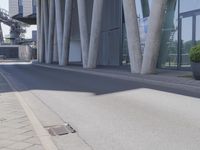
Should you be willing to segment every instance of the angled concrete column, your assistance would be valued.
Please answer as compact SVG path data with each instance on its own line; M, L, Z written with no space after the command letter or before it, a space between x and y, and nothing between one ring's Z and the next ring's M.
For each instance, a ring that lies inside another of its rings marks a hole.
M83 68L87 68L88 57L89 45L89 36L87 19L86 8L86 0L77 0L78 7L79 23L80 32L81 44L82 56L82 60Z
M92 21L91 30L90 42L89 49L88 64L87 68L96 68L97 59L99 46L101 36L101 32L102 16L103 6L104 0L94 0L93 9Z
M55 1L53 0L48 0L50 1L49 14L49 24L48 39L48 45L47 58L46 62L49 64L52 63L53 57L53 53L54 37L55 21Z
M57 36L56 31L57 33L56 28L56 24L55 22L54 36L54 40L53 53L53 61L54 63L58 63L58 51L57 40Z
M129 56L130 58L131 72L134 73L140 73L142 64L142 56L140 42L139 30L137 16L135 1L136 0L123 0L124 11L125 19L126 28L128 41Z
M40 38L40 48L38 49L40 49L38 53L39 53L39 58L38 59L40 63L43 63L44 61L45 45L45 42L44 37L45 39L44 30L44 14L42 10L43 6L42 5L43 5L42 0L41 0L41 11L40 20L41 18L40 23L40 34L39 32L40 36L39 34Z
M72 6L73 0L66 0L65 3L65 7L64 22L63 37L62 41L63 39L62 52L62 56L61 56L62 58L61 65L63 65L63 66L68 64L69 52L70 42L70 38L71 24L72 10Z
M38 62L40 62L40 58L41 44L41 39L40 34L41 36L40 32L41 34L41 0L37 0L37 56Z
M43 7L42 11L44 14L44 24L45 28L44 26L45 38L45 63L47 63L47 59L48 49L48 39L49 25L49 14L48 9L49 5L48 4L48 0L42 0L43 5L42 9Z
M144 56L143 61L141 74L150 74L155 73L156 69L157 62L159 53L161 37L161 32L163 21L166 5L167 0L153 0L152 3L152 7L150 15L149 23L149 27L147 36L147 40L145 45Z
M61 0L55 0L55 7L56 23L56 27L57 39L58 55L58 59L59 65L63 64L61 62L62 51L63 35L63 28L62 19L62 15L61 10L62 12L61 5Z

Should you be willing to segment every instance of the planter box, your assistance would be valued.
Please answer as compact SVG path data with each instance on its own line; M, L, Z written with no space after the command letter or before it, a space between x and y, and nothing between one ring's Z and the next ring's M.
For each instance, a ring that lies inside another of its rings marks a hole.
M196 80L200 80L200 61L199 63L191 62L191 64L193 75Z

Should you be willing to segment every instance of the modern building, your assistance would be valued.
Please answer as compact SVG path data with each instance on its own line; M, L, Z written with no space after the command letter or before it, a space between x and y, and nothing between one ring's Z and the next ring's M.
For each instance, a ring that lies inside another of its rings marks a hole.
M36 0L9 0L9 15L13 18L26 23L32 25L36 24Z
M83 68L94 68L98 65L111 66L121 66L131 64L132 72L139 72L133 69L142 67L142 73L153 73L155 70L155 66L162 68L177 69L181 70L190 69L189 50L193 45L200 43L200 0L141 0L57 0L38 0L38 12L37 16L38 26L38 58L40 63L57 63L60 65L66 65L76 63L83 64ZM138 40L138 27L136 22L139 22L139 27L140 35ZM137 15L135 15L135 4L136 6ZM138 42L140 42L140 46L138 48ZM141 53L143 56L143 62L142 59Z

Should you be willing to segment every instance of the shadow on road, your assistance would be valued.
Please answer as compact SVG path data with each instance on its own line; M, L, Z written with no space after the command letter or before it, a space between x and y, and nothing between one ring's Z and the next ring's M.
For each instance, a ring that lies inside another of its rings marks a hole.
M139 82L122 80L113 78L94 75L63 70L51 69L43 67L31 65L32 64L11 64L9 65L0 65L0 71L4 73L17 87L20 91L35 90L69 91L82 92L86 92L93 93L97 95L107 94L112 93L130 90L144 88L152 89L162 91L178 94L195 97L200 97L200 93L190 92L183 90L176 89L172 87L168 88L161 85L159 86L152 85ZM10 90L8 87L7 89L1 90L1 92L9 92Z

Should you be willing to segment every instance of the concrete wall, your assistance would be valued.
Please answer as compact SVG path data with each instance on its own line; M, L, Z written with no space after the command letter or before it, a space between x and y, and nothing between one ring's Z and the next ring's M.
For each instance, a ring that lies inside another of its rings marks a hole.
M9 16L15 19L20 21L31 25L35 25L36 23L36 1L38 0L8 0L9 2Z
M121 25L122 19L122 5L121 0L109 0L104 2L102 26L102 34L100 46L100 49L98 57L98 64L105 65L120 65L120 51L122 47L122 39L121 41L122 33L122 23Z
M98 60L98 65L120 65L120 53L122 41L121 38L122 29L121 22L122 16L121 12L122 7L121 0L108 0L110 1L105 1L103 11L103 18L101 36L101 45L99 49ZM80 34L78 18L78 10L77 6L76 1L74 1L73 8L72 25L71 34L70 51L69 58L70 62L80 62L81 60L81 53ZM92 12L93 4L93 0L87 0L87 6L86 4L87 9L88 25L88 29L91 29Z
M13 17L19 14L19 9L18 0L9 0L9 13L10 17ZM27 0L25 0L25 1L26 1Z
M32 15L33 13L32 0L23 0L23 17L26 17Z
M74 0L73 5L72 20L71 33L70 44L69 61L72 62L81 62L81 52L80 35L79 25L78 18L78 13L77 2L75 1Z
M32 39L35 43L37 40L37 32L38 31L34 30L32 32Z
M30 47L25 45L21 45L20 47L19 45L19 51L18 56L20 60L26 61L30 61L32 57L32 51Z
M11 45L13 46L7 45L8 46L4 45L2 46L0 46L0 55L4 55L6 58L7 59L19 59L23 61L30 61L32 57L32 50L29 46L23 45L17 46L19 45Z
M18 58L18 46L14 47L9 47L11 46L7 47L9 46L0 46L0 54L1 56L5 56L5 58L6 58L10 59L8 58L13 59Z

